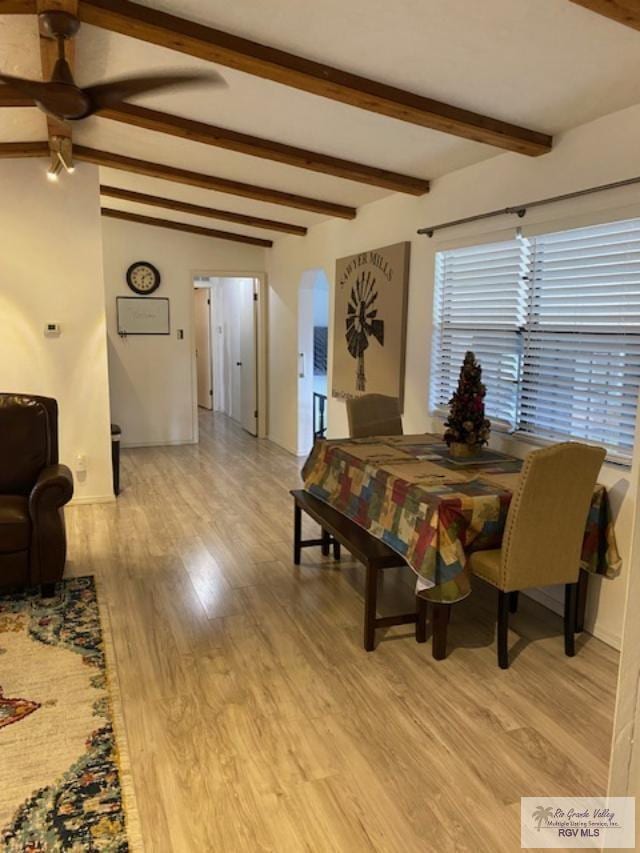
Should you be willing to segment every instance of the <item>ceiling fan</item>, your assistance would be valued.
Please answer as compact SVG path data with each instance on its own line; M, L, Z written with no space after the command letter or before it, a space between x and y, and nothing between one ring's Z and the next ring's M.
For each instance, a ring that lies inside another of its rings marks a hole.
M154 74L115 79L82 89L76 85L65 54L65 42L76 35L81 24L78 18L64 11L52 10L40 13L39 18L41 35L57 41L58 56L53 69L50 81L36 81L0 73L0 80L33 101L35 105L48 114L64 121L74 121L87 118L101 109L120 103L129 97L178 85L206 81L218 86L225 85L224 79L216 73L198 74Z

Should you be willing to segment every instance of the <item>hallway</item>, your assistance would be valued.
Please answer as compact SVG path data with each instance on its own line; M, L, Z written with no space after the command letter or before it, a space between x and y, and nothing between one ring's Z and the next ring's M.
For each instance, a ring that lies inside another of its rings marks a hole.
M67 513L70 560L66 575L96 574L102 600L108 602L142 830L147 850L204 853L401 851L407 853L454 850L511 851L519 848L520 797L550 790L559 796L605 793L617 672L617 653L596 639L582 634L575 659L564 658L560 619L526 598L512 626L513 666L506 672L496 668L492 594L481 586L453 613L448 660L433 662L429 647L416 645L408 627L391 629L370 655L361 646L362 572L345 557L340 566L313 549L305 551L301 568L291 563L292 510L288 490L299 485L300 460L267 441L254 439L223 415L200 414L200 444L123 451L122 493L116 504L71 507ZM389 608L412 606L412 576L408 569L385 576L383 599Z

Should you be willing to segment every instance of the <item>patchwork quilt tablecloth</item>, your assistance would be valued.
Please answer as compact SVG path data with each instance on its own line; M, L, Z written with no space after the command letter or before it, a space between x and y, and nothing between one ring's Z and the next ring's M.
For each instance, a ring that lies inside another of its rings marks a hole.
M432 601L453 603L466 597L470 591L470 578L466 568L466 555L473 550L500 548L510 498L520 475L523 460L487 449L473 459L452 459L440 436L420 435L341 440L317 440L302 470L306 490L350 518L404 557L417 574L417 592ZM591 572L613 577L619 572L620 564L606 488L597 485L586 524L581 567Z

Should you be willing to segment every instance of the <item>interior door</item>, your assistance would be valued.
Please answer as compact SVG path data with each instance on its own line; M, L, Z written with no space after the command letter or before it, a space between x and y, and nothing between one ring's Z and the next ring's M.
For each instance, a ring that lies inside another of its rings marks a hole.
M213 406L212 371L210 313L210 288L196 288L194 292L195 312L195 332L198 406L210 410Z
M239 283L241 288L240 295L241 308L240 313L241 321L240 325L241 379L241 423L244 429L253 435L257 435L257 348L256 344L257 330L257 318L256 283L254 279L241 279Z

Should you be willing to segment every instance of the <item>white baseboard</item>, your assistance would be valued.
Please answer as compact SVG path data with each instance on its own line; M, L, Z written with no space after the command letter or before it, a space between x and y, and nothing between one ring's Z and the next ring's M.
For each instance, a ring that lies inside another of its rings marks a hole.
M528 590L522 593L524 595L539 603L562 617L564 612L563 603L542 589L536 589L534 590Z
M191 439L179 440L166 440L156 441L134 442L122 442L120 446L124 449L132 449L150 447L176 446L191 445L198 444L197 440L190 438Z
M621 635L609 631L591 620L585 619L585 630L595 637L620 652L622 642ZM564 616L564 607L563 602L551 595L543 589L528 590L522 594L528 597L546 607L560 616Z
M622 647L622 640L621 635L607 630L598 625L589 626L587 622L585 625L585 630L604 643L609 646L620 652Z
M299 453L298 449L281 442L269 435L267 439L271 442L287 452L297 457L307 455Z
M101 504L115 503L116 499L115 495L111 494L109 495L87 496L78 496L73 498L66 506Z

